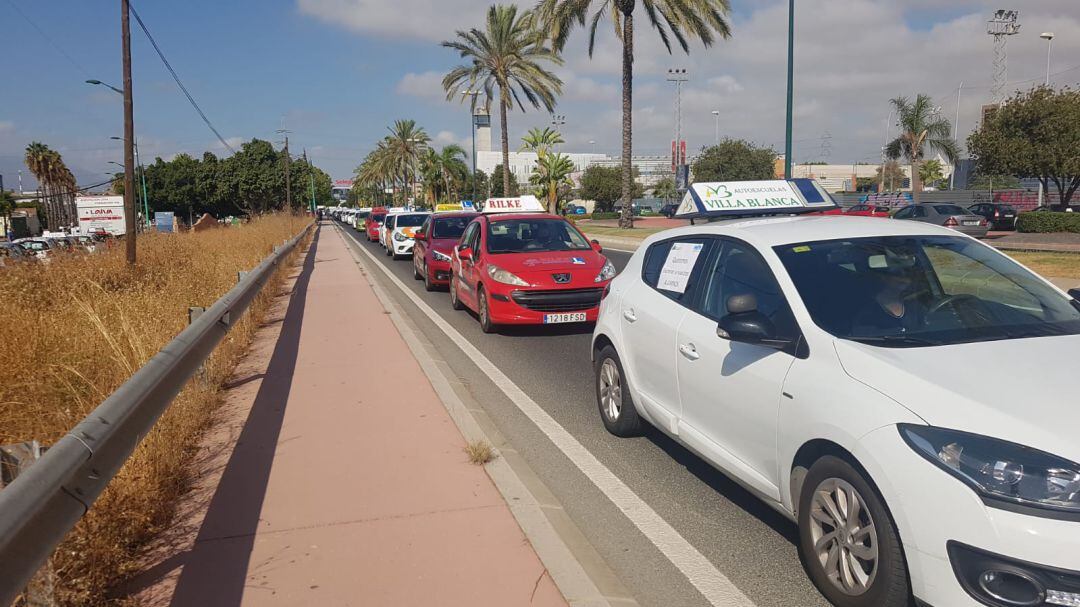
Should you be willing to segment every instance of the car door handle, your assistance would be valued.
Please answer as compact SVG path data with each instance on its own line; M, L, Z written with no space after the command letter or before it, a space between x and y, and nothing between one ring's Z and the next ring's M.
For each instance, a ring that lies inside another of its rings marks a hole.
M679 352L686 358L690 360L697 360L700 358L700 354L697 351L693 343L689 344L679 345Z
M638 320L635 313L633 309L623 310L623 316L627 321L632 323Z

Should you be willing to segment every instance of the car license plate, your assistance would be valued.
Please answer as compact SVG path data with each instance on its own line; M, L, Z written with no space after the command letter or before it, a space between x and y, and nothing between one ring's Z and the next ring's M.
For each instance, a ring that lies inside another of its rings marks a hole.
M965 226L978 226L980 222L976 221L964 221L961 223Z
M559 314L548 314L544 315L544 324L557 324L561 323L586 322L586 313L561 313Z

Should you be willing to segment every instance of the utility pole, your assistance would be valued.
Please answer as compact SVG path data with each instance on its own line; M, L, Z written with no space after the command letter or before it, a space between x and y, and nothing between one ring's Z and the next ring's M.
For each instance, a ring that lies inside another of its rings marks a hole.
M124 188L126 259L129 265L136 264L136 215L134 175L134 134L130 36L129 21L129 0L121 0L122 58L124 110Z
M289 151L289 142L288 135L289 131L282 129L277 132L285 134L284 143L284 163L286 198L286 206L290 211L292 210L291 199L291 159Z
M677 185L679 181L679 171L684 162L683 148L681 126L682 128L681 111L681 93L683 83L689 81L686 69L681 68L668 69L668 74L667 81L675 83L676 87L675 116L675 136L673 154L673 171Z
M720 125L719 127L720 111L718 110L712 110L711 113L714 117L715 123L715 138L714 142L718 147L720 140Z
M792 159L793 149L792 145L793 119L793 73L794 51L794 20L795 0L789 0L788 58L787 83L786 122L785 149L785 179L792 179Z

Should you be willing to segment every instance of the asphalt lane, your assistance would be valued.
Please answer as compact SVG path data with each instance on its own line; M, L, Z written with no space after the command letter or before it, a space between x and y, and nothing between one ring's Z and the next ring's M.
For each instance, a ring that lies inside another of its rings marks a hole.
M507 328L494 335L483 335L473 314L452 310L446 291L426 292L420 281L414 281L411 261L391 261L377 243L368 243L363 233L343 226L344 230L427 303L530 396L760 607L829 605L808 580L796 553L794 525L697 457L656 431L636 439L619 439L607 433L597 417L590 357L591 325ZM495 390L485 389L478 374L455 356L456 347L433 339L449 364L462 375L493 420L560 501L581 530L642 605L705 605L704 599L684 579L583 476L570 469L547 440L507 407ZM440 333L404 296L399 301L419 327ZM631 254L610 250L604 252L621 272ZM388 280L389 292L399 291Z

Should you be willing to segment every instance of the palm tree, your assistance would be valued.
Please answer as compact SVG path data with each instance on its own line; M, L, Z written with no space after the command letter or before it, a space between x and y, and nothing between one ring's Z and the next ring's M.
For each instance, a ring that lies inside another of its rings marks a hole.
M913 201L919 204L922 187L920 177L920 166L926 151L937 150L950 162L955 162L958 155L958 145L952 137L952 130L949 121L938 113L937 109L933 107L931 97L920 93L913 102L906 97L894 98L891 102L897 114L901 132L899 136L886 146L886 155L891 159L903 158L911 164L911 176Z
M38 181L46 217L46 224L51 229L56 229L67 221L65 210L66 206L61 197L67 192L73 192L75 188L73 176L64 164L61 155L40 142L33 142L26 147L24 158L25 164Z
M530 178L530 183L538 188L538 194L546 198L549 212L555 215L558 211L559 191L560 187L567 186L572 187L574 183L570 180L570 176L575 170L575 166L568 156L556 153L541 155Z
M678 198L678 191L674 179L670 177L666 177L658 180L653 189L653 196L661 199L666 203L670 203Z
M533 127L522 139L523 143L521 151L528 151L537 153L538 156L543 156L556 145L565 143L561 135L558 131L548 127L541 128Z
M561 65L563 61L554 50L545 45L545 36L535 28L537 24L533 11L518 12L517 6L495 5L488 8L485 29L460 30L456 32L457 40L443 42L442 46L455 50L469 63L453 68L442 80L449 101L466 91L481 91L489 107L497 96L500 118L503 166L510 166L507 111L517 105L524 113L525 107L522 98L535 108L542 106L549 112L554 109L556 95L561 93L562 81L541 64L546 63ZM510 191L510 174L507 170L503 176L503 191Z
M450 199L456 198L459 185L464 183L468 175L468 167L465 162L467 155L464 149L456 144L448 144L437 153L432 151L428 158L434 164L436 183L441 182L442 187L441 194ZM433 186L433 193L437 193L438 188Z
M598 24L605 16L610 19L616 36L622 44L622 213L619 222L620 227L632 227L633 172L632 167L632 92L634 49L634 15L636 7L640 5L668 51L671 52L671 36L675 39L684 52L689 53L689 38L697 38L706 47L710 47L717 37L727 38L732 34L726 16L730 10L729 0L540 0L536 11L557 52L563 49L570 33L575 26L589 26L589 55L593 54Z
M937 158L924 161L919 168L919 178L922 184L927 184L936 187L936 184L944 178L944 169L942 163Z
M403 185L405 194L403 203L407 204L413 188L419 168L420 158L430 139L423 127L418 127L414 120L396 120L394 125L388 128L391 134L383 140L382 145L384 149L380 156L381 168L387 175L400 180Z

